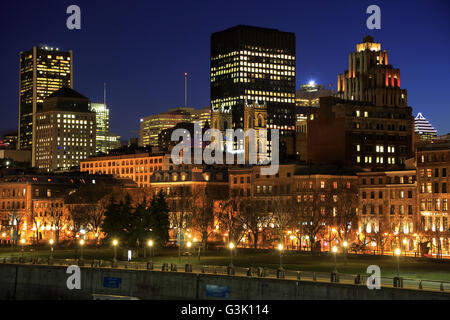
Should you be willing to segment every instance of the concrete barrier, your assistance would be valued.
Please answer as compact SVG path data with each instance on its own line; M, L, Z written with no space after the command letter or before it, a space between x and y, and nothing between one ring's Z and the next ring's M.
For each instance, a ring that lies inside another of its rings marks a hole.
M446 292L392 288L383 288L379 290L369 290L366 286L337 283L329 283L242 276L234 276L161 271L80 267L81 273L81 289L68 290L66 283L70 274L66 273L67 267L63 266L0 264L0 300L45 299L86 299L91 300L93 294L128 296L144 299L221 299L212 295L206 288L213 286L226 287L227 299L248 300L298 300L321 299L382 299L386 300L399 299L404 300L427 299L450 299L450 293Z

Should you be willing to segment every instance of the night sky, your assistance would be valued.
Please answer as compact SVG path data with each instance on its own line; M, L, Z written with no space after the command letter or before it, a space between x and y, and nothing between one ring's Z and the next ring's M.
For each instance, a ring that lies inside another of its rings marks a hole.
M337 75L348 68L348 55L367 33L371 35L389 52L389 63L401 70L401 87L408 89L408 102L414 113L422 112L441 134L450 133L450 0L413 1L409 0L381 1L342 0L302 1L195 0L189 1L148 0L144 1L53 0L31 1L26 0L16 1L2 0L0 4L1 49L0 54L0 98L1 104L0 131L17 128L19 52L43 44L63 50L74 50L74 89L96 102L103 101L103 83L107 82L107 102L111 112L111 131L127 139L138 135L139 118L184 105L184 72L189 72L188 105L198 108L209 105L209 48L210 34L238 24L267 27L296 33L297 45L297 86L311 80L328 85L331 81L336 89ZM381 30L367 30L366 25L366 7L374 3L381 7ZM67 30L66 25L66 9L71 3L81 7L81 30Z

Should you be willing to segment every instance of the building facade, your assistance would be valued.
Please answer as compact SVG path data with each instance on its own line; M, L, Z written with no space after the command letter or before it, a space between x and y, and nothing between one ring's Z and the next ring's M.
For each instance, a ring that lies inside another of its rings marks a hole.
M163 154L138 153L140 154L132 154L108 156L91 157L81 161L80 168L80 172L87 172L90 174L98 174L111 175L122 178L127 178L135 182L140 187L146 187L150 186L150 178L155 171L167 169L169 161L167 157Z
M20 53L19 101L18 149L32 149L32 165L35 166L35 147L36 115L42 106L44 99L48 97L51 93L56 91L63 87L67 87L72 88L73 84L73 61L72 51L64 52L57 49L45 47L33 47L31 50Z
M95 154L96 142L96 114L89 109L89 99L69 88L64 87L45 98L42 109L36 114L35 149L36 153L34 157L35 159L36 167L47 171L68 170L79 165L80 161Z
M189 123L200 122L203 128L207 123L210 125L211 113L210 108L207 107L197 110L193 108L183 107L171 109L167 112L142 118L140 122L139 143L140 146L158 146L159 142L159 134L164 130L169 129L180 123L191 122Z
M450 199L450 194L448 190L449 182L449 176L448 172L450 165L450 142L443 141L439 143L435 143L419 146L416 151L418 192L418 208L420 212L423 240L428 242L428 247L430 251L438 255L450 253L449 241L450 239L449 216L449 210L448 206Z
M345 100L357 101L370 103L376 106L407 107L407 91L400 88L400 70L394 68L388 61L388 54L386 50L381 51L381 43L374 43L374 38L370 36L366 36L361 43L356 45L356 51L349 54L349 66L345 73L338 75L338 85L337 96Z
M437 131L431 124L422 114L423 113L418 113L416 117L414 122L415 124L415 133L419 135L421 141L422 140L432 140L436 138L437 138Z
M232 116L232 122L229 128L244 128L244 104L267 103L267 127L280 130L281 148L286 150L287 154L294 154L295 108L295 47L295 34L271 29L246 26L237 26L212 34L211 39L211 107L213 111L230 109Z

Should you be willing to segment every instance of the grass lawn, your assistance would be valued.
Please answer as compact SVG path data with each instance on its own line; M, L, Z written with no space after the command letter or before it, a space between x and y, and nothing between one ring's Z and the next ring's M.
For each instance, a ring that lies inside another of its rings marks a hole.
M418 259L407 257L400 257L400 273L405 278L450 281L450 261L443 261L432 259ZM337 255L337 267L339 272L353 274L366 274L366 270L369 265L378 265L381 269L382 277L392 277L396 275L397 269L397 261L395 257L389 256L366 256L349 254L346 262L342 253ZM308 253L298 253L286 252L283 256L283 268L302 271L331 272L334 267L334 260L332 255L325 253L313 256ZM279 253L274 251L265 251L257 252L239 249L233 260L234 265L242 267L254 267L263 266L276 269L279 265ZM230 255L228 250L202 252L200 262L197 258L197 254L193 252L190 260L192 264L215 265L228 265L230 261ZM183 255L179 261L178 252L176 248L155 250L152 259L154 263L187 263L187 256ZM84 248L83 255L85 259L93 259L112 260L114 250L110 247L101 247L99 248ZM37 250L25 248L24 255L30 257L47 257L51 254L49 248L43 246ZM72 249L56 249L53 253L54 258L61 259L79 257L79 253ZM20 248L0 247L0 257L21 256ZM149 258L139 257L135 261L145 261ZM118 249L118 258L124 258Z

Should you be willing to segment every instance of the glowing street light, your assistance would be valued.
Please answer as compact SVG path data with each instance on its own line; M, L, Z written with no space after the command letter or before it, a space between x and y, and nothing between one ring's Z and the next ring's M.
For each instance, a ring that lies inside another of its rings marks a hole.
M337 262L336 257L338 249L336 246L333 246L332 251L334 255L334 273L337 273Z
M152 252L153 242L152 240L149 240L147 244L148 244L149 250L149 252L150 262L152 257Z
M117 261L117 249L116 249L118 244L118 240L116 239L115 238L112 242L114 250L114 259L113 261L115 265Z
M79 243L80 245L80 260L83 260L83 247L85 243L84 239L81 239Z
M395 254L397 257L397 275L398 279L400 277L399 266L399 258L401 254L401 250L398 248L396 248L394 254L395 252Z
M280 243L277 248L279 250L280 258L280 268L278 269L283 270L282 261L282 253L284 248L282 244Z
M23 259L24 253L24 248L25 242L26 242L24 238L23 237L20 241L21 245L21 255Z
M54 241L55 240L51 239L50 238L49 243L51 247L51 249L50 258L53 259L53 247Z
M229 244L230 254L230 266L232 269L233 265L233 250L235 246L234 247L234 243L230 242Z

